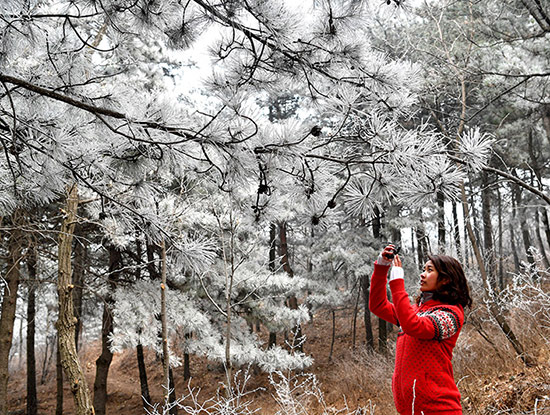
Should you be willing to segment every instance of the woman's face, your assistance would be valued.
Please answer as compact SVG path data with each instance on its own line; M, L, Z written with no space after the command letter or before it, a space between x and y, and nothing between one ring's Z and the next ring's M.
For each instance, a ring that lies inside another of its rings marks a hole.
M420 276L420 290L423 292L430 291L434 291L437 289L438 281L438 272L435 268L431 260L430 260L425 263L424 269Z

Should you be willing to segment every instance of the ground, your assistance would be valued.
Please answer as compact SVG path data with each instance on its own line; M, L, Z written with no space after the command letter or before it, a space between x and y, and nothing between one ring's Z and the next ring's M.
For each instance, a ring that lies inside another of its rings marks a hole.
M386 359L379 354L366 352L364 328L361 324L362 318L357 319L357 332L354 345L352 319L349 311L337 311L337 317L333 353L329 360L332 332L332 318L329 311L318 313L304 329L307 339L304 351L314 357L314 364L305 372L316 374L323 394L323 402L311 402L310 414L334 411L346 405L351 410L361 407L367 408L362 413L373 413L377 415L395 414L391 393L392 351ZM547 347L538 354L538 366L525 368L505 345L498 359L491 345L479 336L473 326L466 324L455 352L455 376L462 394L465 414L550 414L550 371L548 365ZM107 414L132 415L145 414L141 402L139 378L135 350L115 354L109 373ZM200 389L199 399L211 398L224 382L225 374L219 367L203 358L191 356L191 383L183 382L183 368L175 368L176 390L178 396L186 394L188 387ZM248 386L248 390L258 390L249 396L261 414L272 415L280 409L274 399L267 375L253 371ZM10 398L9 405L11 414L25 414L26 399L25 395L26 375L24 370L14 370L9 381ZM52 368L45 384L38 385L39 414L54 414L56 402L55 368ZM150 352L146 352L146 363L152 400L158 403L161 399L161 362ZM98 341L85 346L80 355L91 390L95 373L95 361L101 352ZM74 407L69 389L65 387L64 414L74 414ZM395 331L390 334L389 349L393 348Z

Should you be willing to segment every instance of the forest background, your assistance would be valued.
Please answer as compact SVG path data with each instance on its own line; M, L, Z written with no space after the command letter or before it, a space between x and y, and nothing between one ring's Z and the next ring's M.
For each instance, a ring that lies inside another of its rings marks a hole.
M386 242L401 244L408 292L417 293L419 270L430 252L452 254L464 263L474 300L454 355L455 374L466 414L550 413L549 155L550 149L550 4L539 0L432 1L386 0L314 0L300 3L272 0L101 0L31 0L0 3L0 211L1 223L0 414L75 413L294 413L394 413L390 387L395 330L369 313L368 296L371 265Z

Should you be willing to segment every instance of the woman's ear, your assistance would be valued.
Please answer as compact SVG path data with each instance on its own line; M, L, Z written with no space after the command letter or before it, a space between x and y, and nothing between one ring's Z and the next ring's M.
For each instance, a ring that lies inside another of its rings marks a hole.
M437 283L438 287L439 288L449 283L451 280L448 276L444 276L440 274L438 277Z

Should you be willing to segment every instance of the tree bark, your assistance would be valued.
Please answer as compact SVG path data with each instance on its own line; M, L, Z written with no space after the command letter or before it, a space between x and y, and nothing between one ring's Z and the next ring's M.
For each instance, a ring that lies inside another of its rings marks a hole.
M36 313L35 300L35 294L37 282L37 272L36 268L37 258L35 247L31 247L27 257L27 266L29 277L27 311L27 351L26 349L27 358L27 415L37 415L37 396L36 373L35 344L35 317Z
M161 333L163 357L162 361L163 369L163 382L162 384L164 389L163 393L164 397L164 402L168 403L169 401L170 388L171 388L169 373L170 364L169 360L168 339L166 300L166 286L167 282L166 269L166 252L164 240L161 243L161 308L160 312L161 322Z
M374 351L374 337L372 328L371 315L369 307L370 285L370 276L366 274L361 276L361 287L363 292L364 304L364 320L366 339L367 351Z
M94 384L94 398L93 403L96 415L106 415L107 389L107 382L110 365L112 361L113 355L109 348L109 338L113 332L113 320L112 316L113 298L111 294L116 287L116 282L119 278L122 266L122 260L121 253L112 245L108 247L109 254L108 293L103 303L102 332L101 338L102 342L102 350L101 354L96 361L96 374Z
M0 320L0 415L7 415L8 411L7 404L8 392L7 388L8 382L9 372L8 368L10 351L12 343L16 308L17 296L20 278L20 262L22 258L23 234L19 225L23 222L24 214L21 210L16 210L12 216L13 229L10 233L8 241L8 255L6 261L6 267L7 271L4 278L2 304Z
M539 209L535 207L535 235L537 239L538 244L543 263L545 269L549 269L550 268L550 264L546 251L542 237L540 227L541 227Z
M145 361L144 359L143 346L139 343L136 348L138 366L140 382L141 390L142 403L144 408L151 404L151 400L149 392L147 375L146 370Z
M541 216L544 227L545 237L546 235L546 240L550 247L550 222L547 209L545 207L541 207Z
M457 207L457 205L453 200L452 205L453 227L453 234L456 248L457 256L463 260L465 255L462 251L462 247L460 235L460 230L458 218Z
M496 263L493 240L493 230L491 217L492 201L492 193L489 184L489 179L487 171L483 171L481 176L482 178L482 213L484 250L485 264L487 268L487 275L489 286L493 292L497 292Z
M446 239L445 218L444 201L445 203L444 194L440 191L438 191L436 196L437 202L437 207L438 229L438 251L440 255L446 252Z
M511 246L514 263L515 271L517 274L520 270L520 264L518 250L515 237L516 233L516 229L514 227L516 224L516 217L517 205L515 193L516 193L513 185L511 185L511 197L512 201L511 218L509 222L509 226Z
M521 233L522 238L526 257L529 264L534 264L535 261L532 253L530 249L529 249L532 245L532 243L530 235L526 217L527 213L526 208L522 203L522 193L521 189L517 186L515 186L516 194L516 200L518 205L519 213L519 218Z
M420 224L416 229L415 236L416 234L417 244L416 242L417 250L417 258L418 264L419 264L421 268L426 261L427 256L425 240L426 237L424 233L423 224Z
M499 188L497 186L497 192L498 214L498 261L498 285L500 291L504 288L504 263L503 240L504 231L503 226L502 198L502 196Z
M282 221L279 225L280 249L281 263L284 271L288 274L290 278L293 278L294 273L289 261L289 256L287 238L287 223ZM299 323L295 328L295 340L296 346L298 350L303 352L303 338L302 333L301 326ZM294 310L298 310L298 302L296 296L292 295L289 299L289 307Z
M84 274L85 274L87 259L87 246L84 238L77 238L74 249L74 270L73 274L74 288L73 292L74 310L75 317L77 318L77 322L75 326L75 341L77 352L79 349L80 336L82 332L82 316L83 294ZM75 228L77 232L77 236L81 236L81 231L79 226Z
M61 363L61 359L58 336L56 336L56 346L55 344L56 352L56 409L55 411L56 415L63 415L63 403L64 399L63 382L63 369Z
M57 287L59 303L59 318L57 322L57 328L59 339L59 347L61 359L61 364L73 395L76 415L93 415L94 411L86 380L77 355L75 340L75 332L76 318L74 314L74 306L72 296L74 286L72 282L72 268L71 261L73 234L75 225L78 202L78 192L77 185L73 184L68 190L67 202L64 211L64 218L59 236L58 271L58 278Z
M269 268L271 272L275 272L276 268L276 260L277 238L277 231L275 223L270 223L270 235L269 258ZM277 336L276 332L269 331L268 349L275 346L277 342Z

